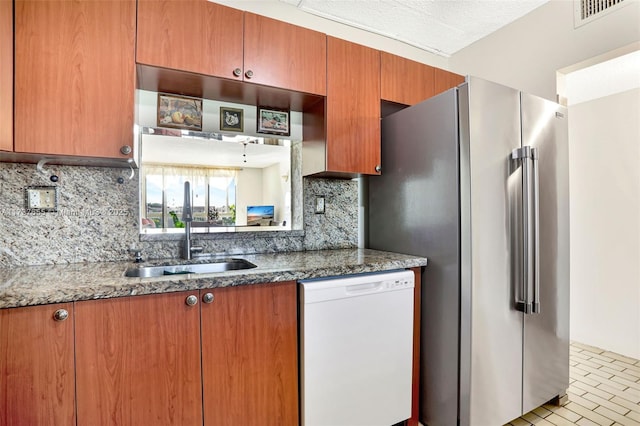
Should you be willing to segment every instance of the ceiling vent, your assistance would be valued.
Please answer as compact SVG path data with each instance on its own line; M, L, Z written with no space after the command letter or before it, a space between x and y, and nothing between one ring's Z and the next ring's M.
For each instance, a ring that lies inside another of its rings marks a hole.
M579 27L593 20L603 16L622 7L629 3L629 1L625 2L625 0L574 0L574 10L575 14L574 19L575 28Z

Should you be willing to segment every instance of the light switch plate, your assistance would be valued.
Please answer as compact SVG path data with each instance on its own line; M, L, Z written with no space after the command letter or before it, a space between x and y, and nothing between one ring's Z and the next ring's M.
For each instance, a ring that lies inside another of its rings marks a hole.
M58 198L58 188L55 186L33 186L25 188L25 207L28 211L51 212L57 212Z
M315 205L315 213L318 214L324 214L325 212L325 198L322 196L316 196Z

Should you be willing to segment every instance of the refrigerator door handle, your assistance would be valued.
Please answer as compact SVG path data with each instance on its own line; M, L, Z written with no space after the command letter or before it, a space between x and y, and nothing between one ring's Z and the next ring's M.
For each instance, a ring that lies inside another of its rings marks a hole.
M516 304L516 309L527 314L532 313L533 307L530 296L533 278L533 273L532 268L535 261L534 256L535 248L533 247L532 234L534 234L532 219L535 220L532 213L534 200L532 200L532 192L535 192L535 188L532 188L531 176L532 150L530 146L523 146L512 151L511 159L516 160L520 160L522 169L522 213L523 235L523 297Z
M533 256L534 260L533 269L533 279L534 283L533 294L532 313L540 313L540 241L539 224L540 220L539 187L539 168L538 164L539 160L538 148L531 148L531 159L533 179L533 225L534 237L533 246Z

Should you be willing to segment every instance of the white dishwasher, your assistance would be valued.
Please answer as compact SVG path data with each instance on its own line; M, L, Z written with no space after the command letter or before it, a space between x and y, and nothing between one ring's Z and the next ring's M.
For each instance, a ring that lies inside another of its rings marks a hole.
M301 426L389 426L407 419L411 416L413 332L414 275L412 271L403 270L391 272L300 281L301 409Z

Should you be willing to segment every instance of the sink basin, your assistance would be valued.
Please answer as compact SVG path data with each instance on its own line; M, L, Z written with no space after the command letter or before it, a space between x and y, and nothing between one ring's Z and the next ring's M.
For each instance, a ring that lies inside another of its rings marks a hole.
M243 259L225 259L225 260L206 263L182 264L178 264L155 266L133 267L128 268L125 272L125 277L156 277L166 275L197 274L223 272L233 270L251 269L257 267L256 265Z

